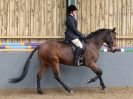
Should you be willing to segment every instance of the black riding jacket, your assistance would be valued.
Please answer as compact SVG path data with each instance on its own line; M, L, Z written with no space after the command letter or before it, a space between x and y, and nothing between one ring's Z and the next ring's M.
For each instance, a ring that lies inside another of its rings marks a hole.
M83 38L83 34L78 31L77 28L77 21L72 15L68 15L66 19L66 27L67 29L65 33L65 37L67 40L71 40L70 41L75 39L78 38L81 40Z

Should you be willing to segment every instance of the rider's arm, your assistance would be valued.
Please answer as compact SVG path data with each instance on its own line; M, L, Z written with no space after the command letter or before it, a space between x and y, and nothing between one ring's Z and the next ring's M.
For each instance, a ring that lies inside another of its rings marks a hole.
M83 34L78 31L76 26L75 25L73 20L71 19L73 18L68 18L67 22L68 20L68 23L67 23L69 27L70 27L73 32L81 38L83 37Z

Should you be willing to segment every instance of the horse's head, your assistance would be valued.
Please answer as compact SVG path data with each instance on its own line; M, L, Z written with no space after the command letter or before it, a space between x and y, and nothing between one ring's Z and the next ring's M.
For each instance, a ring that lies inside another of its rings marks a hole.
M97 43L95 44L100 44L100 45L104 43L105 42L106 43L108 48L113 49L116 45L116 35L115 28L111 29L107 29L103 28L104 29L100 29L94 32L87 34L86 39L86 41L90 41L91 40L92 41Z
M105 37L105 42L111 50L112 48L113 50L113 47L117 46L116 41L116 35L115 28L113 28L113 29L109 31Z

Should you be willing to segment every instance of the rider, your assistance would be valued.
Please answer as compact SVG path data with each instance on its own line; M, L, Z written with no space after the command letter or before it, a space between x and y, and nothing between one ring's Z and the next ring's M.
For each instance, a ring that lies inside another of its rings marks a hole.
M79 66L80 65L79 60L80 60L80 56L82 55L84 51L83 52L83 47L82 40L84 39L83 34L78 31L77 28L77 19L76 21L77 10L78 10L76 6L74 5L70 5L69 7L68 5L67 12L68 12L67 15L68 13L66 20L66 25L67 29L65 33L65 38L74 44L77 48L75 52L74 63L74 64Z

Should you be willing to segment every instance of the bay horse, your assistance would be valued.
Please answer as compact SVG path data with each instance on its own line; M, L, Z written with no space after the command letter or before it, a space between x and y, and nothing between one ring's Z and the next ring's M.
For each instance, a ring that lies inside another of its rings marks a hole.
M50 67L53 69L54 77L64 88L68 93L72 93L74 91L66 85L62 80L60 74L60 64L64 64L68 66L73 66L73 62L74 54L73 54L71 46L69 45L64 44L63 41L54 41L50 40L52 41L48 41L40 45L33 50L29 56L26 62L22 72L20 76L17 78L11 79L10 82L12 83L16 83L22 81L25 77L28 71L31 59L34 53L34 52L38 50L38 55L40 60L41 66L38 72L37 77L37 93L39 94L43 94L44 92L42 91L40 81L47 70L49 66ZM88 83L94 82L98 79L100 80L100 84L102 88L103 91L106 87L102 79L102 70L98 67L96 63L98 59L99 55L99 51L103 44L104 43L106 43L109 48L110 48L112 52L114 51L113 49L116 45L116 35L115 28L113 29L105 29L103 28L89 34L85 37L85 42L86 50L83 56L83 57L85 61L85 66L91 69L92 69L93 72L96 73L96 77L92 78L93 79L88 80ZM76 67L75 65L74 67Z

